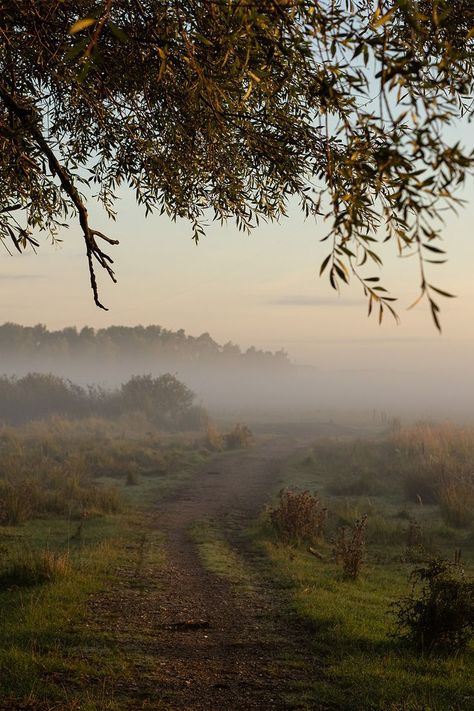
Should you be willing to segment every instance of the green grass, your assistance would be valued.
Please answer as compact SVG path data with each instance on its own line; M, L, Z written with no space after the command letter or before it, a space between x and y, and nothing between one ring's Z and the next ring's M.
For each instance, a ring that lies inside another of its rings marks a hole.
M395 619L391 612L391 603L410 592L408 577L413 567L406 559L408 519L413 518L420 522L426 555L437 554L452 559L455 548L461 548L467 572L473 574L474 536L471 527L450 527L445 523L439 505L418 505L406 500L402 481L394 471L388 441L378 439L371 442L329 441L317 445L305 455L292 460L280 474L278 486L295 487L318 491L330 512L326 541L316 546L324 560L319 560L302 547L287 547L279 543L265 514L248 533L254 545L264 555L261 573L275 589L282 592L290 627L294 622L306 628L310 647L318 668L310 691L303 689L290 700L303 709L347 709L353 711L464 711L474 707L474 643L460 655L424 657L394 637ZM343 581L340 566L332 561L330 540L339 525L350 525L364 513L368 513L367 562L358 581ZM362 489L364 495L348 495Z
M71 561L70 572L64 577L46 584L0 590L0 695L2 699L12 699L16 703L30 699L50 705L58 704L60 708L97 710L123 708L123 699L113 699L108 690L121 681L131 679L135 672L121 655L113 629L88 627L87 600L120 583L119 572L126 564L136 569L136 585L140 584L140 565L155 566L158 570L164 558L160 533L147 527L141 514L128 513L91 522L90 530L85 529L83 542L75 545L66 542L68 523L63 521L49 522L46 539L41 536L46 529L44 523L35 531L34 522L14 545L20 552L30 547L69 551ZM2 532L2 542L6 540L6 533Z
M113 711L134 705L112 690L135 678L136 668L121 654L112 629L89 627L87 603L90 598L120 583L120 571L125 565L136 569L136 585L140 585L140 567L145 565L159 571L163 558L161 534L149 522L147 511L150 505L186 482L206 455L191 443L168 437L164 443L148 438L131 440L110 438L99 445L92 435L77 437L67 429L67 436L54 434L46 447L41 445L41 437L20 431L0 442L10 468L0 471L11 485L23 487L25 479L33 494L46 481L61 493L70 473L68 462L72 456L78 485L67 488L73 505L62 506L71 515L29 505L27 518L18 526L0 526L0 700L14 708L27 701L45 704L45 708L78 709L86 711ZM76 491L85 496L90 491L108 491L113 487L122 504L112 512L90 510L80 514L74 498ZM45 551L54 558L63 556L67 564L52 580L39 583L25 575ZM138 472L135 486L126 486L127 470ZM113 477L108 475L114 460L121 463ZM53 481L49 472L52 462L55 468Z
M399 644L389 637L394 625L389 613L391 602L407 592L407 566L402 564L378 566L370 565L363 576L357 582L343 581L338 567L329 560L329 549L325 550L328 561L320 561L302 550L289 550L268 541L262 544L275 573L287 592L289 619L296 618L305 622L312 650L318 661L319 675L314 681L312 698L315 705L307 708L329 708L367 710L398 709L420 711L427 709L463 711L469 707L468 698L474 701L474 654L472 649L463 656L451 659L445 657L421 658L418 654Z
M191 535L197 546L200 557L205 567L217 575L226 579L241 592L251 590L254 582L254 576L241 557L237 554L226 540L213 520L206 519L194 523L190 530Z

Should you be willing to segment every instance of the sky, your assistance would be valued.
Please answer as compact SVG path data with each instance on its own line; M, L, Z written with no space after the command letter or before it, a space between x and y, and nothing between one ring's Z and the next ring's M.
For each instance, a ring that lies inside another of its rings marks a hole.
M406 309L418 294L419 276L415 259L398 259L391 246L384 249L383 283L399 297L398 309L402 323L397 326L389 316L380 327L375 318L367 319L365 300L357 283L343 289L340 296L331 289L326 278L318 278L319 266L328 249L320 241L326 226L303 220L296 212L279 224L263 225L248 236L229 225L223 228L212 224L206 236L196 247L187 223L173 223L167 218L153 216L145 219L128 195L118 205L119 219L110 224L97 208L91 208L91 224L120 240L120 247L113 247L119 283L113 286L103 275L99 275L102 297L109 310L105 313L94 306L88 284L87 266L79 229L75 225L61 234L63 242L59 247L44 242L38 254L2 256L0 266L3 289L0 322L12 321L27 325L41 322L54 329L69 325L103 327L114 324L131 325L156 323L173 330L183 328L193 336L207 331L219 342L231 341L270 350L286 349L294 362L338 369L371 368L454 369L459 361L467 364L474 353L474 284L471 276L474 265L474 245L471 236L474 220L474 202L458 216L449 217L444 241L450 258L448 264L433 267L432 280L435 285L458 294L456 299L441 299L443 335L437 334L424 303L411 310Z
M8 255L6 250L0 258L2 289L0 323L11 321L26 325L41 323L52 329L73 325L99 328L111 325L158 324L173 331L182 328L192 336L207 332L219 343L232 341L247 349L250 345L274 351L284 347L294 363L314 365L324 371L371 371L426 374L460 386L464 377L474 386L471 374L474 357L474 244L472 237L474 225L473 178L469 180L461 196L468 202L458 215L448 214L443 237L449 260L447 264L431 267L430 282L457 295L457 299L440 299L443 334L437 334L425 302L407 311L418 295L419 275L416 259L399 259L392 245L385 245L380 253L384 261L382 283L398 297L399 326L388 315L380 327L376 318L367 318L367 306L358 283L344 288L339 296L330 288L327 278L319 278L319 266L329 250L320 239L327 233L325 224L303 219L296 210L278 224L263 224L249 235L239 232L232 224L222 227L212 223L197 247L191 239L191 228L185 221L174 223L164 216L145 217L130 193L124 192L118 204L118 221L110 222L99 207L89 202L90 225L121 241L119 246L109 248L115 259L118 284L114 285L97 270L102 300L110 310L102 311L93 304L81 232L75 223L61 233L62 244L53 245L44 240L38 253ZM463 143L472 146L472 126L466 123L458 129Z

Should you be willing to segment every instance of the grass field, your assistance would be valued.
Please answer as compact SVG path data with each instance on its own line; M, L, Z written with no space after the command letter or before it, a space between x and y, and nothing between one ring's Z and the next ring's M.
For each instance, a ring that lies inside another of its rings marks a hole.
M292 699L308 709L343 709L385 711L466 711L474 706L474 644L459 654L440 653L424 655L392 636L395 626L392 604L410 591L409 571L434 555L452 560L456 549L461 549L466 572L472 575L474 566L474 530L472 525L474 485L471 472L474 461L474 431L422 426L372 440L328 440L317 444L305 454L290 462L282 473L280 483L291 489L297 487L317 492L329 511L326 535L314 545L321 559L311 554L306 545L288 546L279 542L266 514L249 534L254 546L265 553L263 568L268 579L283 589L289 619L306 626L313 653L319 661L320 672L314 680L312 692ZM344 579L340 566L332 558L332 541L339 526L352 526L363 514L367 514L366 563L357 581Z
M278 488L318 492L317 515L324 508L324 533L310 542L284 542L274 529L269 507L245 532L240 512L217 502L214 515L199 514L188 531L191 541L204 568L230 583L229 610L236 600L265 611L266 644L277 644L284 628L303 642L304 654L288 660L288 669L299 669L296 680L283 682L288 708L304 711L467 711L474 707L474 644L463 651L421 653L396 635L393 603L410 593L409 573L435 556L451 560L460 556L468 577L474 573L474 431L467 429L422 425L373 436L322 439L281 466L267 497L270 508L278 504ZM0 708L61 709L88 711L117 711L130 708L168 708L166 698L179 703L179 685L158 703L153 690L159 692L154 638L149 636L151 605L160 605L160 574L167 566L159 518L150 517L150 508L175 490L183 491L176 510L197 485L192 476L221 441L213 431L203 436L161 436L132 423L86 420L76 423L58 419L0 432ZM365 561L356 580L347 579L332 552L341 527L350 528L366 514L367 518ZM220 471L232 460L228 481L234 482L233 471L242 473L246 457L220 455ZM144 605L131 615L131 628L116 623L136 605ZM190 559L167 561L176 566L188 568ZM171 660L162 659L164 677ZM217 484L217 470L206 480ZM304 668L304 659L311 663L311 676Z
M45 703L47 708L115 709L115 701L107 692L111 680L128 674L113 639L113 630L89 629L86 623L88 602L101 591L119 584L120 568L133 565L139 578L139 566L160 566L162 551L160 532L147 524L146 510L151 500L156 501L183 483L207 455L191 438L166 436L130 430L126 433L116 424L100 421L73 423L56 419L50 422L17 429L5 428L0 433L0 699L5 705Z

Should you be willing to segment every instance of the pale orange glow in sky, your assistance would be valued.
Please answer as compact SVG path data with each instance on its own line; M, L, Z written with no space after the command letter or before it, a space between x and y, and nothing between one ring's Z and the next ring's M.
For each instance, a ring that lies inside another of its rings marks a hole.
M449 263L432 268L433 283L458 295L457 300L442 300L443 336L437 335L424 304L409 312L405 309L416 297L419 278L415 260L398 259L391 248L384 248L386 266L382 281L398 295L401 324L397 327L388 316L381 328L375 319L366 319L366 305L357 283L338 296L323 278L318 278L319 265L328 248L319 242L325 228L294 215L277 225L264 225L247 237L230 226L222 228L212 224L205 239L195 247L187 223L174 224L165 218L144 218L128 197L119 204L119 221L107 224L99 211L92 210L92 224L121 240L120 247L114 248L119 284L114 286L101 276L103 300L111 309L106 313L93 306L80 233L75 225L63 233L64 243L59 247L43 244L38 255L2 257L3 300L0 309L0 322L13 321L27 325L41 322L54 329L68 325L103 327L112 324L130 325L156 323L171 329L183 328L195 336L207 330L219 343L231 340L245 347L251 344L264 349L286 348L294 361L319 365L325 368L367 367L379 361L385 367L454 369L456 361L467 364L473 354L474 287L473 283L474 247L471 236L474 219L474 206L470 206L457 217L450 215L444 240L449 253Z

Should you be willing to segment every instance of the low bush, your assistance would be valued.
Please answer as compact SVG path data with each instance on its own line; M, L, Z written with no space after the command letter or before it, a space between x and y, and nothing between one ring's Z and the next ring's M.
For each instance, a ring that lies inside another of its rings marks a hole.
M224 440L222 435L217 428L212 422L208 422L205 435L203 444L207 450L211 451L221 451L224 447Z
M21 378L0 376L0 420L15 425L52 416L65 416L75 419L95 417L115 418L136 413L146 416L150 423L168 430L181 430L200 429L207 420L207 414L203 408L195 404L195 394L174 376L168 373L155 377L148 375L133 376L117 390L105 390L96 386L83 387L75 384L66 379L49 374L31 373Z
M253 442L253 435L250 429L245 425L238 423L234 427L230 432L223 435L224 444L226 449L230 450L235 449L248 448Z
M414 644L419 651L430 654L435 648L441 648L454 654L465 648L474 635L474 580L467 579L461 566L441 559L433 559L425 566L414 570L411 575L412 587L409 595L394 603L393 611L396 616L396 630L395 635Z
M229 450L246 448L252 445L253 441L253 435L250 429L245 425L238 423L234 427L229 433L222 434L212 422L208 422L203 442L205 448L209 451L221 451L225 449Z
M280 490L279 499L277 506L269 510L270 521L280 540L288 544L312 543L323 536L327 517L327 510L322 504L318 495L305 491L296 491Z

